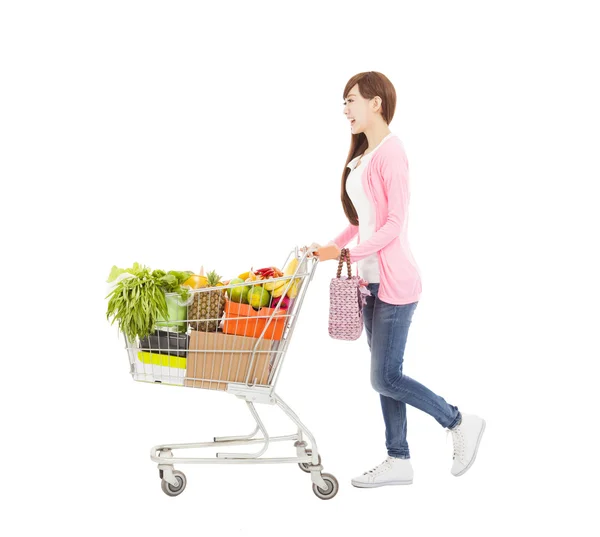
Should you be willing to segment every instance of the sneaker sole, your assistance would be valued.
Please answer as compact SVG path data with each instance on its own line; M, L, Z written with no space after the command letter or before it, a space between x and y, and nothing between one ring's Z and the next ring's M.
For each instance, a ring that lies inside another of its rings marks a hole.
M477 453L478 451L479 445L486 427L486 423L485 420L481 420L483 421L482 427L477 440L474 453L472 458L468 465L462 470L458 473L452 475L457 476L455 477L461 476L472 466L476 458Z
M351 481L351 483L354 487L361 488L372 488L390 485L408 485L414 483L411 479L410 481L391 481L380 483L367 483L369 484L354 482L356 481Z

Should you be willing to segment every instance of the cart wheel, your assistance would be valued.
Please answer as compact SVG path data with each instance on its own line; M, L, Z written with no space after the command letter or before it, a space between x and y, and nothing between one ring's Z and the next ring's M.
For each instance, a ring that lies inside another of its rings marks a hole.
M324 490L313 483L313 490L317 497L325 500L333 498L337 493L339 489L339 485L337 479L333 475L325 473L321 475L321 476L327 484L328 489Z
M310 473L310 463L298 463L299 468L305 472ZM308 449L309 450L306 450L307 455L312 455L312 450ZM321 456L319 453L318 460L318 464L321 464Z
M172 472L178 481L178 486L174 486L164 480L161 483L162 490L169 496L176 496L182 493L186 486L187 482L185 475L181 471L175 470L177 471Z

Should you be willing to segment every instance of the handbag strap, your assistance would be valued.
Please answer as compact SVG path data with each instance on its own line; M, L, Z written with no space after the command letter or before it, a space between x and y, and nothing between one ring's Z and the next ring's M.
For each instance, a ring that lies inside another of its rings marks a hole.
M351 278L352 276L349 249L347 248L342 248L340 254L337 272L337 278L341 278L342 266L343 268L344 257L346 258L347 270L348 277Z

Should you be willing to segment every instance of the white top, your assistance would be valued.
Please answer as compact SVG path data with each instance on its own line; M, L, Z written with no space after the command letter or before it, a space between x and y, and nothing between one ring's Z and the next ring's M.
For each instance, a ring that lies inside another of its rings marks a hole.
M373 153L378 149L381 144L394 134L390 132L375 148L363 157L357 156L347 164L351 171L348 176L346 184L346 190L357 212L359 223L359 235L360 243L368 240L375 231L375 211L373 206L367 197L362 182L362 176ZM363 278L370 283L380 282L378 254L377 252L362 259L357 262L357 275ZM358 159L362 161L356 166Z

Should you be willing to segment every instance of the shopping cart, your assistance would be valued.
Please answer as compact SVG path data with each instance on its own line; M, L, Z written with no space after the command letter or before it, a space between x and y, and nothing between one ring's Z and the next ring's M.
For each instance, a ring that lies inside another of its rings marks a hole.
M166 321L157 323L157 330L148 337L131 341L125 336L132 376L139 381L225 391L245 401L256 423L254 431L247 435L215 437L212 442L156 445L151 450L151 460L157 463L163 491L170 496L178 496L185 489L187 480L182 471L173 469L175 464L200 464L204 463L243 464L295 463L305 472L310 473L315 495L322 499L334 498L340 486L333 475L322 472L321 457L314 437L294 412L275 392L277 381L307 289L318 263L318 257L311 255L316 249L294 247L282 266L288 267L290 262L296 266L294 272L278 278L210 287L192 290L190 299L183 303L177 294L166 294L170 314ZM297 433L285 436L270 437L255 408L255 403L278 405L297 427ZM255 309L242 301L229 300L226 289L237 287L237 296L250 286L250 292L259 284L272 289L273 296L289 296L288 307L284 309L281 298L275 307ZM172 450L242 445L260 444L258 451L248 453L218 452L215 457L205 458L175 457ZM263 457L272 442L295 441L296 457ZM309 258L312 266L308 272ZM255 437L260 430L262 437Z

